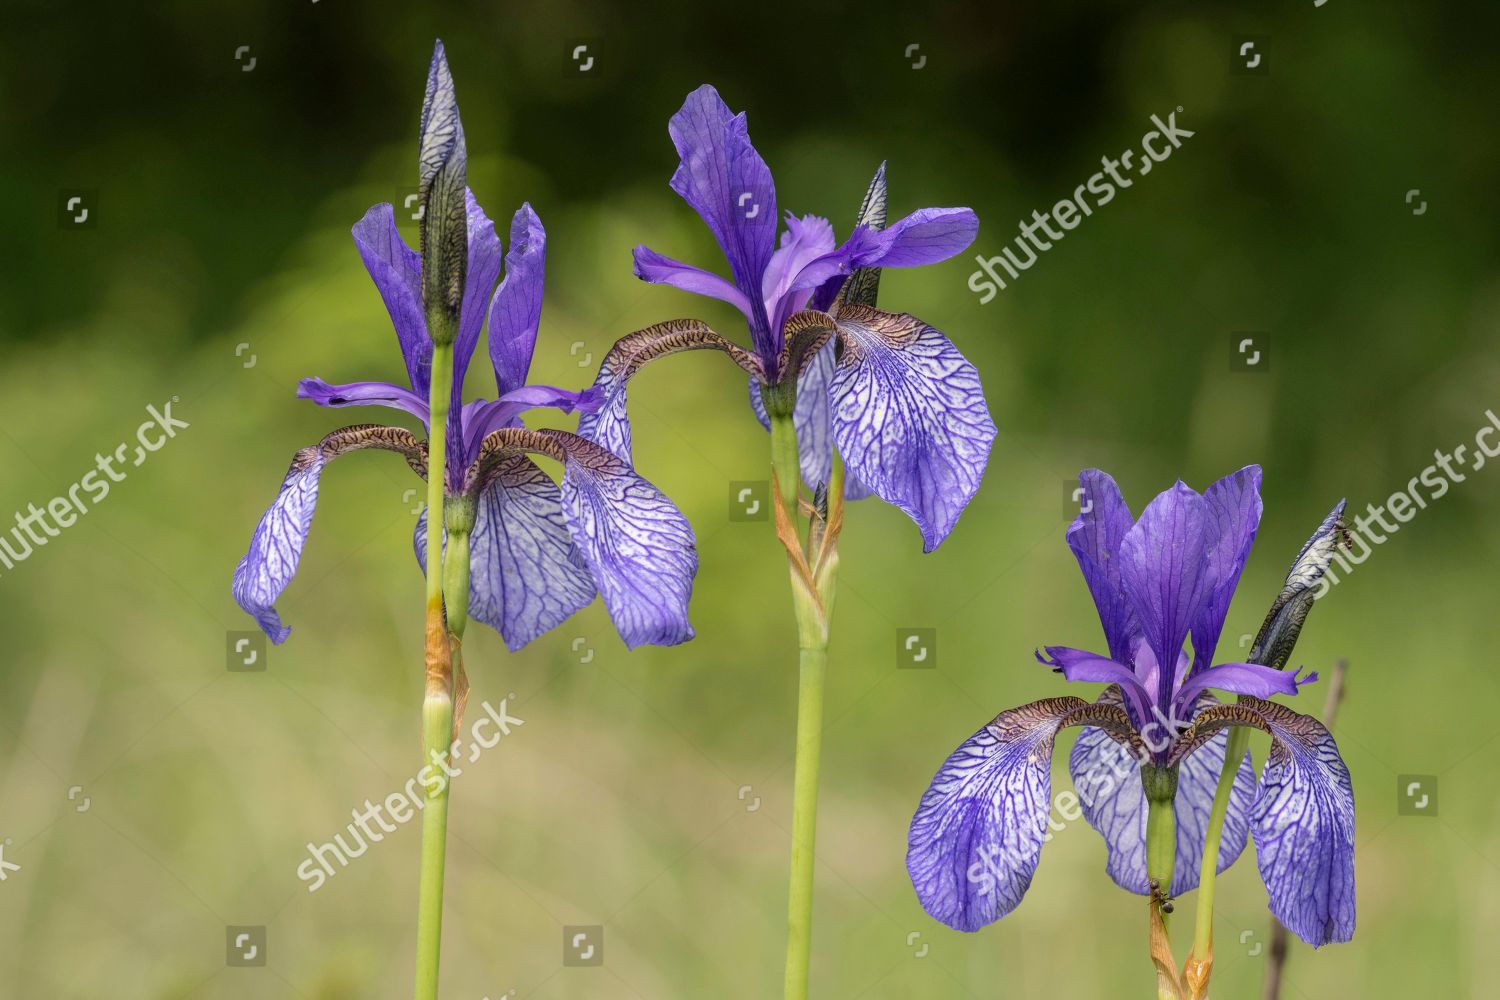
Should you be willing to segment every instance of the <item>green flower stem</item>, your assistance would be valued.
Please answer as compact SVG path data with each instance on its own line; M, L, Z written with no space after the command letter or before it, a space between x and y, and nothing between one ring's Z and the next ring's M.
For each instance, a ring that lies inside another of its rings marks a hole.
M1152 957L1158 968L1158 1000L1178 1000L1174 984L1176 973L1170 945L1168 908L1160 905L1160 900L1169 898L1175 865L1176 837L1176 824L1174 803L1177 779L1175 768L1169 770L1147 765L1141 770L1148 806L1146 841L1146 858L1148 879L1158 888L1151 889L1151 902L1153 926L1151 949ZM1154 921L1159 918L1161 922L1161 941L1156 940ZM1161 968L1164 964L1170 971L1170 979L1164 979Z
M443 611L443 593L446 574L443 558L443 529L446 435L453 366L452 340L444 344L434 337L429 401L430 411L429 427L426 562L426 680L423 715L424 768L438 766L449 753L453 723L452 664L453 649ZM415 1000L437 1000L439 974L447 824L448 780L429 785L423 811L415 987ZM467 608L467 593L456 607Z
M1223 768L1219 778L1208 823L1201 866L1195 921L1195 937L1192 953L1193 960L1201 962L1211 960L1213 943L1213 905L1217 868L1224 823L1233 786L1249 742L1249 729L1237 726L1230 729Z
M801 480L800 460L791 399L777 399L770 405L772 462L778 488L777 502L793 535L781 538L788 549L792 593L799 638L799 684L793 795L791 860L789 865L788 930L784 988L785 1000L807 1000L811 952L817 804L827 662L828 620L837 564L835 557L819 561L819 552L806 553L799 525L798 492ZM829 526L821 521L809 534L819 546ZM836 472L832 489L842 489L842 477ZM830 497L830 505L841 502Z

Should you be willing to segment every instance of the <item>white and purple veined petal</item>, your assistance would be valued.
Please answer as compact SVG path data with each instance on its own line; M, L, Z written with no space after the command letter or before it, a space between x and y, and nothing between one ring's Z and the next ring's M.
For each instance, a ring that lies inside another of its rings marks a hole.
M405 429L373 425L354 425L328 434L319 444L299 450L294 457L277 496L255 527L248 550L233 572L232 593L240 607L252 616L273 643L281 644L290 632L273 606L295 575L315 511L322 472L327 462L349 451L372 448L400 452L415 471L426 476L425 446Z
M734 284L749 300L752 333L757 353L763 358L774 358L780 349L779 332L771 328L761 296L762 279L774 250L777 220L776 194L770 170L749 140L746 115L732 113L713 87L705 84L689 94L680 110L671 118L668 130L681 159L670 186L694 208L711 230L729 262Z
M634 332L618 340L602 360L592 388L591 407L579 420L578 435L599 444L628 463L631 459L631 432L627 409L627 390L630 379L648 363L658 358L684 351L710 349L721 351L757 381L764 381L764 370L758 357L716 333L698 320L673 320Z
M1097 727L1084 727L1069 757L1070 774L1086 821L1106 840L1108 874L1121 887L1143 896L1149 892L1146 858L1147 803L1140 775L1141 762L1135 754ZM1219 733L1181 761L1173 807L1176 820L1176 851L1170 895L1179 895L1197 887L1208 824L1228 741L1228 731ZM1219 873L1228 869L1243 851L1249 836L1250 812L1256 793L1256 774L1248 751L1238 767L1227 808L1217 866ZM1119 704L1118 694L1109 690L1099 701Z
M698 561L695 539L687 519L660 490L636 473L624 460L594 442L563 431L514 428L494 432L485 440L476 466L481 476L490 462L518 452L540 453L564 464L559 494L564 519L582 562L602 596L618 633L630 648L644 644L673 645L693 637L687 610Z
M476 497L475 519L470 539L469 615L499 632L510 650L516 651L557 626L591 602L597 589L566 522L558 485L525 455L508 455L498 459ZM427 514L424 510L414 531L414 548L419 563L425 573Z
M934 550L949 533L978 488L996 432L976 369L941 332L910 315L886 313L870 307L847 305L839 309L835 318L843 348L830 382L833 439L848 469L875 494L909 514L922 531L925 552Z
M954 929L972 932L1005 916L1017 906L1028 889L1049 835L1051 757L1056 733L1065 726L1094 722L1128 728L1128 721L1118 707L1093 705L1075 697L1047 699L1004 712L967 740L945 760L921 800L912 821L908 838L907 869L916 893L928 915Z
M1229 725L1249 726L1271 734L1271 747L1250 816L1259 872L1266 887L1271 912L1285 926L1312 947L1351 940L1356 922L1354 859L1355 806L1350 775L1331 733L1318 721L1273 702L1243 695L1237 702L1205 709L1174 751L1176 756L1189 752L1219 728Z

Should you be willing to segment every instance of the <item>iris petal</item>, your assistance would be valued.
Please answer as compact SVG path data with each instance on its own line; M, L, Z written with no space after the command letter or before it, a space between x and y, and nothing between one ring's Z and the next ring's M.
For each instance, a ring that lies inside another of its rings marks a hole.
M949 533L978 488L997 429L988 412L977 371L942 333L913 317L860 306L844 306L835 318L844 349L830 381L833 438L848 469L874 493L909 514L922 530L925 551L932 551Z
M331 408L367 405L377 405L398 409L418 417L424 425L428 422L429 410L427 401L410 390L384 382L368 381L333 385L319 378L305 378L300 381L296 392L297 398L309 399L318 405Z
M658 253L645 246L637 246L633 252L635 274L637 278L652 283L666 284L684 291L717 299L733 305L753 324L755 317L755 310L746 294L725 278L701 268L683 263Z
M297 451L276 497L255 528L248 551L233 572L232 593L239 606L254 618L273 643L283 643L290 631L273 606L295 574L316 508L321 474L328 461L349 451L371 448L400 452L420 475L426 475L424 445L403 428L356 424L328 434L319 444Z
M592 601L597 589L567 526L558 485L526 456L512 455L499 459L488 483L478 493L475 521L471 537L470 616L498 630L509 649L515 652L560 624ZM414 545L418 561L425 571L427 514L424 510L414 532Z
M1119 886L1137 894L1147 894L1146 839L1147 806L1137 757L1099 728L1085 726L1070 755L1070 772L1086 821L1105 839L1108 854L1107 873ZM1179 768L1177 790L1173 805L1176 821L1176 858L1170 894L1175 895L1197 888L1208 821L1228 742L1228 733L1223 731L1185 758ZM1223 829L1217 871L1227 870L1241 854L1248 840L1250 810L1255 797L1256 774L1248 751L1241 761L1231 793Z
M373 206L352 229L355 244L391 318L413 390L423 399L428 395L432 345L426 329L423 309L419 255L408 247L397 231L392 205L383 203Z
M1120 575L1119 556L1121 543L1134 523L1134 519L1115 482L1109 475L1097 469L1086 469L1079 473L1079 489L1075 493L1080 512L1067 530L1066 539L1079 565L1096 605L1106 637L1111 658L1121 662L1130 662L1133 640L1138 632L1130 603L1125 595Z
M1257 533L1262 511L1260 492L1262 474L1259 466L1250 465L1212 484L1203 494L1208 518L1209 550L1209 571L1212 575L1211 589L1191 627L1195 671L1211 664L1230 603Z
M488 346L496 378L498 395L502 396L525 386L533 356L542 308L545 274L546 233L538 216L527 202L513 216L510 236L511 246L505 257L505 276L495 291L489 307Z

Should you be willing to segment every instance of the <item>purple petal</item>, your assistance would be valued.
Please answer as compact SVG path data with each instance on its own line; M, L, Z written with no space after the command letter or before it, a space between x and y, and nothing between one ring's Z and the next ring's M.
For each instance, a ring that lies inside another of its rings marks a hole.
M471 191L466 191L467 227L467 261L462 308L454 348L453 407L457 407L462 402L462 389L466 372L484 326L486 314L501 269L502 247L493 223L484 212Z
M1355 928L1354 835L1354 800L1349 772L1331 735L1321 723L1275 703L1242 699L1237 707L1250 707L1261 719L1259 727L1271 733L1272 743L1251 817L1259 869L1268 892L1270 909L1279 921L1313 947L1351 940Z
M724 338L697 320L674 320L634 332L616 342L601 363L594 385L598 402L597 408L579 419L578 435L602 445L629 463L631 456L631 439L627 408L627 389L630 379L649 362L667 355L687 350L716 349L726 354L745 371L761 381L765 378L759 358Z
M319 444L299 450L294 457L277 496L256 526L247 552L233 572L232 595L243 610L252 615L274 644L286 640L291 629L283 624L273 605L295 574L316 507L321 473L327 462L349 451L373 448L400 452L419 475L426 475L425 447L411 432L401 428L365 424L342 428L325 436Z
M280 644L288 637L291 628L284 625L273 605L295 574L316 507L321 472L325 463L321 449L315 446L296 453L277 496L256 527L248 550L233 573L232 594L241 608L253 616L273 643Z
M308 399L320 406L335 408L350 406L377 405L399 409L418 417L426 426L429 416L428 402L413 391L389 383L370 381L332 385L319 378L306 378L299 381L296 398Z
M1084 727L1070 755L1070 772L1086 820L1105 840L1108 853L1107 872L1119 886L1137 894L1147 894L1146 837L1147 806L1140 775L1140 761L1099 727ZM1228 742L1228 731L1219 733L1183 760L1179 768L1177 791L1173 802L1176 819L1176 856L1170 893L1174 896L1197 888L1208 821ZM1248 838L1250 809L1255 796L1256 776L1249 752L1244 753L1229 799L1217 867L1219 873L1228 869L1243 851Z
M479 493L471 541L469 616L496 629L513 652L557 626L591 602L596 592L593 581L569 530L562 509L560 492L555 482L523 454L500 458L489 483ZM425 571L427 511L423 512L415 530L414 545L418 561Z
M422 302L420 257L405 244L397 231L392 205L383 203L372 207L352 230L357 249L390 315L412 386L419 398L426 399L429 383L432 345L426 329Z
M752 331L758 355L773 358L780 350L779 335L771 329L760 296L762 278L768 266L774 246L777 215L774 185L769 169L750 142L745 115L734 115L712 87L706 84L690 94L670 122L669 132L681 159L670 186L698 212L713 233L729 263L734 282L749 301Z
M1075 493L1080 512L1068 529L1066 537L1084 576L1097 608L1112 658L1122 662L1130 662L1133 640L1137 633L1129 600L1125 595L1119 567L1120 545L1135 521L1115 482L1108 474L1096 469L1086 469L1079 473L1079 492Z
M1199 612L1212 579L1207 567L1206 505L1202 497L1180 482L1154 499L1123 539L1120 551L1121 578L1144 637L1160 663L1177 663L1189 627ZM1172 680L1166 671L1160 671L1156 701L1164 709L1171 705Z
M673 645L691 639L694 633L688 621L688 605L698 561L695 539L687 519L669 499L619 457L578 436L557 431L539 431L563 449L567 456L560 494L566 521L584 562L597 585L619 634L630 649L643 644Z
M723 277L700 268L671 259L644 246L634 248L634 273L639 279L652 283L662 283L696 294L714 298L732 304L753 324L756 310L747 295Z
M578 392L545 385L530 385L508 392L495 401L464 404L463 418L465 439L463 464L465 468L474 461L486 435L496 430L518 425L518 418L521 413L534 408L554 408L568 414L578 409L588 413L597 410L602 400L602 393L593 388Z
M1146 725L1150 718L1151 695L1129 667L1109 658L1083 650L1059 646L1048 646L1036 654L1038 661L1062 673L1066 680L1072 682L1092 682L1118 685L1125 696L1132 720L1138 729Z
M1296 695L1300 686L1315 681L1318 674L1312 673L1299 678L1294 671L1285 671L1267 666L1247 663L1232 663L1218 665L1208 669L1195 671L1175 697L1178 705L1193 704L1201 693L1210 688L1231 693L1249 695L1264 699L1277 694Z
M979 223L976 214L969 208L928 208L915 211L883 229L873 232L874 239L857 250L852 261L855 267L903 267L920 266L946 260L965 250L975 240Z
M546 244L546 234L539 218L527 202L514 214L510 237L510 249L505 257L505 274L490 303L488 341L499 395L503 396L525 385L534 351L543 299Z
M1055 735L1069 713L1083 702L1072 697L1038 702L1005 712L968 739L942 764L915 812L908 838L907 867L914 888L927 914L953 929L972 932L1005 916L1019 904L1033 877L1044 841L1049 840L1050 764Z
M988 412L977 371L942 333L913 317L860 306L844 306L836 319L844 349L831 379L833 437L849 470L874 493L909 514L922 530L925 551L932 551L948 534L979 486L996 430Z
M1256 535L1262 511L1260 492L1262 474L1259 465L1250 465L1214 483L1203 494L1209 520L1207 528L1210 540L1208 553L1211 590L1191 628L1195 670L1211 664L1229 606Z
M799 218L787 212L786 219L787 230L783 233L780 247L773 252L762 280L761 295L767 306L768 312L776 313L778 303L792 290L792 283L806 265L835 249L835 239L832 227L827 219L812 215ZM799 305L782 313L782 318L800 309Z

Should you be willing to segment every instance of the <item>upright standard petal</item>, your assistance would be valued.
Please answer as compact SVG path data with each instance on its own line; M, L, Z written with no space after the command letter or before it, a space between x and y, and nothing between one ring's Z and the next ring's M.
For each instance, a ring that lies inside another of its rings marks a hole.
M1085 727L1070 754L1070 771L1085 819L1107 842L1107 873L1121 887L1143 896L1149 892L1146 859L1147 803L1140 775L1141 760L1099 728ZM1182 761L1173 805L1176 818L1176 853L1170 894L1177 895L1197 887L1208 822L1229 738L1223 731ZM1239 764L1224 823L1217 871L1228 870L1243 850L1248 840L1251 807L1255 797L1256 774L1248 751ZM1111 691L1099 700L1118 704L1118 695Z
M712 86L704 85L690 94L670 122L669 132L681 159L670 186L698 212L713 233L729 262L735 285L744 293L751 307L751 329L758 355L772 359L780 349L779 332L771 329L761 297L761 283L774 249L777 214L774 184L768 167L750 142L745 115L733 115Z
M674 320L636 331L618 340L602 361L594 385L599 397L599 409L580 418L578 432L580 436L600 444L627 462L631 461L631 437L627 409L627 389L630 379L649 362L661 357L683 351L713 349L726 353L743 371L764 382L764 373L759 358L721 336L697 320Z
M254 618L273 643L282 643L291 630L283 624L273 604L294 576L315 511L322 469L334 458L349 451L372 448L401 452L414 470L425 477L426 465L424 445L409 432L401 428L359 424L330 433L317 445L297 451L278 494L257 525L248 550L235 569L231 588L237 604Z
M1157 496L1126 535L1120 549L1121 578L1145 640L1160 664L1176 664L1190 626L1203 604L1212 578L1206 566L1207 508L1202 497L1179 481L1173 488ZM1166 711L1172 702L1174 672L1161 669L1158 673L1157 705Z
M1115 482L1109 475L1097 469L1085 469L1079 473L1079 487L1074 493L1080 512L1066 532L1066 540L1078 563L1097 608L1106 637L1111 658L1124 664L1131 661L1133 639L1138 633L1133 612L1121 581L1119 559L1121 544L1134 523L1134 519Z
M1001 713L949 756L924 794L911 823L906 864L914 888L927 914L953 929L972 932L1005 916L1018 905L1031 883L1048 831L1050 800L1050 761L1056 734L1062 727L1094 721L1129 727L1120 708L1092 705L1076 697L1047 699Z
M534 351L542 306L545 273L546 234L538 216L527 202L514 215L510 236L510 248L505 257L505 276L496 291L490 304L488 342L499 395L503 396L525 385Z
M388 202L373 206L353 228L352 233L357 249L390 315L413 390L425 401L429 387L432 347L423 314L420 257L405 244L396 227L393 208Z
M1230 603L1257 533L1262 511L1260 492L1262 474L1259 465L1250 465L1212 484L1203 494L1208 518L1210 591L1191 627L1194 655L1193 671L1206 668L1211 664Z
M876 495L905 511L921 528L925 551L932 551L947 536L980 484L996 429L986 406L977 370L941 332L910 315L886 313L869 307L846 305L834 317L843 349L830 385L833 438L848 469Z
M502 246L494 225L470 191L466 191L465 210L466 265L463 301L454 348L453 406L461 403L465 375L485 325L486 314L501 271Z
M566 431L511 429L494 432L484 442L476 474L485 476L490 461L523 451L547 455L565 466L559 495L566 522L582 561L604 599L618 633L630 648L643 644L671 645L685 641L694 635L686 614L697 564L696 542L686 517L654 486L638 475L625 461L596 444Z
M1270 910L1282 924L1312 946L1351 940L1355 927L1354 835L1355 813L1351 777L1331 734L1320 722L1274 703L1243 695L1235 704L1206 709L1179 745L1187 751L1220 726L1246 725L1269 733L1273 739L1251 817L1259 870L1268 892Z
M496 460L479 490L471 539L470 616L498 630L510 650L516 651L557 626L591 602L596 592L592 577L569 530L558 485L525 455L507 455ZM425 573L427 515L425 510L413 534L416 556Z

